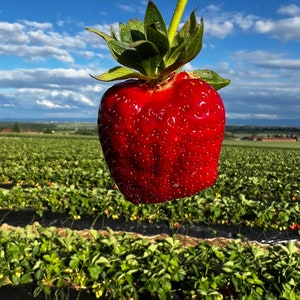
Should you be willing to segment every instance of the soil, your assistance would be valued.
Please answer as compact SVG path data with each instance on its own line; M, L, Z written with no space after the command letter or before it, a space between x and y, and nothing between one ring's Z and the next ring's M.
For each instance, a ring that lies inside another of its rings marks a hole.
M196 246L199 242L203 242L223 248L226 248L229 243L236 239L222 237L210 238L206 239L188 236L188 235L176 234L171 236L180 241L183 247L190 247ZM148 239L152 242L155 242L159 240L165 239L171 235L169 235L164 233L151 236L147 235L137 234L139 233L130 232L135 237L140 238L144 238ZM84 238L88 239L92 238L92 236L89 229L85 229L81 230L74 230L74 233ZM16 226L12 226L5 223L0 226L0 230L19 230L23 227ZM55 228L60 236L67 236L67 228ZM271 245L264 243L260 243L256 241L251 241L261 247L268 247ZM98 230L99 234L104 235L109 235L109 232L106 230ZM123 234L128 232L120 231L116 231L115 234ZM300 242L295 241L295 245L300 249ZM39 222L35 222L32 226L40 226ZM247 245L247 240L241 240L241 243Z
M222 247L226 247L229 241L231 241L234 239L229 239L221 237L222 238L203 239L187 236L180 234L173 236L179 240L184 247L195 246L200 241L202 241ZM171 235L165 234L160 234L152 236L147 236L140 234L136 233L132 233L133 236L139 238L146 238L154 242L158 240L165 239ZM89 229L84 229L82 230L74 230L74 233L87 239L93 238ZM12 226L5 223L0 226L0 230L20 230L23 228L19 226ZM67 231L66 228L56 228L59 235L63 237L67 235ZM109 235L109 232L106 230L97 230L102 235ZM35 222L32 226L40 226L39 222ZM116 234L121 234L126 233L123 231L117 231Z
M274 230L267 230L260 228L248 227L243 225L207 224L202 223L192 224L188 224L182 223L175 227L171 227L165 222L156 222L152 223L136 221L127 221L121 218L117 219L112 219L104 217L92 217L88 215L83 215L80 220L74 220L70 215L61 213L53 213L49 211L44 211L42 217L37 216L32 209L24 209L16 211L5 209L0 209L0 226L5 223L11 226L22 227L38 222L41 226L46 227L54 226L58 228L69 228L73 230L85 231L85 229L105 230L110 227L114 232L123 231L150 237L162 235L160 236L182 236L186 243L195 243L195 240L216 241L221 241L220 244L224 243L223 241L234 239L242 239L256 242L264 244L274 244L285 243L289 241L296 241L300 242L300 237L296 232L289 230L278 231Z

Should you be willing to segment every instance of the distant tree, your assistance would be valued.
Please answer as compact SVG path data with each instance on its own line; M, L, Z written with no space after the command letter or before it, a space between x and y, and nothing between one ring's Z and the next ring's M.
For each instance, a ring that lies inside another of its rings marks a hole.
M80 128L73 133L75 135L86 135L90 136L97 135L98 133L97 129L98 130L96 127L94 129Z
M48 128L44 129L44 133L47 134L52 134L53 132L53 130L51 128L47 127Z
M21 132L21 129L18 123L16 122L13 127L12 132Z

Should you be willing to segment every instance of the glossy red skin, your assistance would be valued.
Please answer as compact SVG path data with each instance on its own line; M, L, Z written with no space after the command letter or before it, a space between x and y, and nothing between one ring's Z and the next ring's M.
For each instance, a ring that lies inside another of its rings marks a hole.
M212 185L218 176L218 162L224 134L225 120L225 110L221 97L211 86L185 72L181 72L159 86L153 86L149 83L137 80L129 80L115 85L106 91L102 98L99 110L98 125L99 137L106 162L113 178L126 199L134 203L159 203L190 196Z

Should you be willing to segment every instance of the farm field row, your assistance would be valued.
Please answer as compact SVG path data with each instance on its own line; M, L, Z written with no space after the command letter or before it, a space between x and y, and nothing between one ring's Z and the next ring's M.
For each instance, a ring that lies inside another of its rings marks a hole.
M121 194L115 188L105 164L97 139L84 139L72 138L59 139L49 138L1 138L0 166L0 207L8 209L33 208L39 216L47 209L53 212L62 212L67 213L75 219L79 219L81 215L86 214L131 220L152 221L166 221L171 225L183 222L198 222L228 224L245 224L251 226L261 226L265 228L286 229L299 221L299 210L300 190L299 186L300 172L300 149L292 148L280 148L253 144L224 143L221 155L218 180L212 187L192 197L182 199L167 203L154 205L134 205L125 200Z
M10 285L16 286L29 284L34 286L33 296L47 295L48 299L68 299L66 289L82 291L83 299L87 294L102 299L170 299L300 299L300 258L299 243L293 240L283 244L259 244L243 238L233 240L227 239L200 240L189 237L188 230L182 240L176 232L170 236L163 234L151 239L126 232L115 232L109 229L103 233L89 227L78 231L67 228L45 227L35 223L19 228L4 225L2 218L0 230L0 287ZM176 200L168 203L152 205L134 205L124 199L111 180L96 138L60 137L24 137L0 137L1 146L0 159L0 212L33 210L39 218L60 213L66 215L77 224L88 217L96 221L104 218L115 221L144 222L150 224L163 223L168 227L174 229L199 223L223 226L233 225L290 232L296 237L300 230L299 207L300 152L299 143L274 145L249 142L224 142L220 160L218 181L212 187L192 197Z
M184 237L154 237L150 239L145 237L127 233L107 232L99 232L95 230L75 231L53 227L45 228L34 224L19 229L2 226L0 232L0 287L10 285L33 288L33 294L27 298L24 294L21 298L25 300L44 295L46 299L60 300L113 299L203 299L211 300L226 299L299 299L300 261L299 248L292 242L262 248L259 244L232 240L223 241L222 247L212 241L194 241L194 245L186 245ZM68 297L70 288L73 293L72 299ZM5 296L0 288L1 297ZM74 296L74 290L79 294Z

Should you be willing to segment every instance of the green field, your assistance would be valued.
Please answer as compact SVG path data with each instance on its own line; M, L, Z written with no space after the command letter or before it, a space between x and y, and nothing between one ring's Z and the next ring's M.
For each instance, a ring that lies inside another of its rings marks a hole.
M238 147L255 148L264 148L283 149L291 149L300 150L300 142L271 142L251 141L235 140L229 139L231 140L224 140L223 143L224 146L234 146Z
M98 139L94 137L48 136L23 137L1 137L0 169L0 182L13 182L17 185L9 192L0 188L1 207L6 208L33 207L40 215L46 207L52 211L66 212L77 219L82 214L105 215L140 220L166 220L170 223L181 222L209 222L256 225L268 228L287 228L291 224L298 221L299 208L298 203L299 196L300 160L300 142L288 143L276 143L229 141L224 142L219 165L219 176L215 184L210 188L192 197L160 205L145 205L138 206L128 203L118 191L113 188L114 184L105 165ZM22 184L30 184L35 187L28 190L22 188Z
M227 226L232 225L289 232L295 236L300 233L300 146L300 142L270 143L246 141L224 141L219 164L219 177L212 187L191 197L154 205L134 205L125 200L120 192L116 189L105 164L97 137L54 134L49 135L1 134L0 139L0 209L13 211L32 210L41 218L46 212L67 214L75 222L88 215L92 221L101 218L151 223L161 222L174 229L199 224ZM100 299L171 299L175 295L188 299L300 299L300 255L296 241L277 245L259 246L242 238L223 242L220 246L210 241L200 241L187 248L182 241L188 238L188 228L185 237L178 239L177 235L153 241L130 233L116 233L109 230L105 234L86 227L81 234L72 230L52 227L43 229L38 223L21 228L11 228L3 225L0 229L0 286L34 284L34 295L45 294L55 300L68 299L64 290L71 287L91 294ZM56 289L51 297L51 287Z

